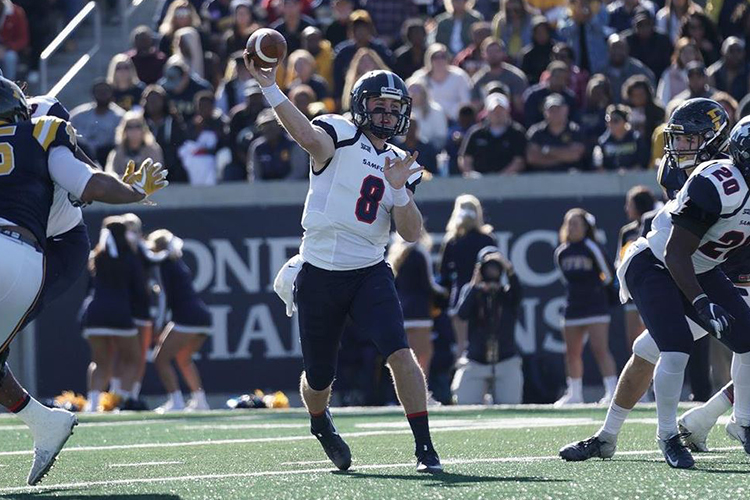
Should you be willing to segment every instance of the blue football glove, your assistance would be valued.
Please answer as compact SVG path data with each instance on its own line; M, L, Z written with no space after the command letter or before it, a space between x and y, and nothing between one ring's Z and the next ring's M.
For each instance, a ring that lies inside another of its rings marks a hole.
M722 336L731 333L732 325L735 319L733 316L720 306L711 302L705 294L701 294L693 301L693 305L704 325L712 331L719 340Z

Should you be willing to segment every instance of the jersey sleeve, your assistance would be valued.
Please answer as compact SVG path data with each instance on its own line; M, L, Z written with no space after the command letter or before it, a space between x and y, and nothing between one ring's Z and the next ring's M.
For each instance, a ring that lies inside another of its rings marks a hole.
M317 117L312 120L312 124L322 128L332 139L337 149L341 147L353 144L359 137L359 132L356 126L349 120L339 115L328 114Z
M721 215L722 207L721 197L712 181L701 175L695 175L690 181L686 188L686 192L680 194L678 198L681 202L676 210L672 212L672 223L682 227L701 239L709 228L718 221Z
M76 158L71 150L65 147L56 146L58 147L52 147L49 154L48 165L50 176L54 182L67 192L80 199L90 179L94 173L93 169L88 165L82 162Z
M585 242L587 248L593 257L596 264L600 271L600 274L603 284L608 285L614 281L614 271L601 246L597 243L587 238Z
M75 152L77 145L76 132L71 123L56 117L48 116L44 116L31 120L34 124L33 135L44 151L49 152L51 148L58 147L65 147Z

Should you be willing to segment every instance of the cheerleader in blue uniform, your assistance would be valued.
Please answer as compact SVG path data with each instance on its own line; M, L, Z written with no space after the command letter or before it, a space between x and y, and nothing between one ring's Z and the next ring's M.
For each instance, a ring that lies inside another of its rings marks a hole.
M567 391L555 404L559 406L583 402L582 389L583 364L582 355L587 334L591 349L599 367L605 385L605 394L601 402L607 403L613 395L617 380L616 366L608 344L608 334L610 319L610 300L614 277L614 271L595 235L595 218L583 209L575 208L567 212L560 230L560 245L554 253L555 262L562 274L562 278L566 286L567 296L563 325L563 335L566 347Z
M171 320L164 329L159 339L155 354L155 364L160 378L169 396L168 401L156 410L160 412L203 410L209 410L199 373L192 356L200 350L212 328L212 318L206 305L198 296L193 286L193 276L191 271L182 259L182 241L167 230L161 229L150 234L148 238L149 248L157 254L165 251L166 257L160 263L158 267L162 292L166 299L166 307L171 313ZM185 406L176 373L171 364L174 359L185 382L191 391L191 400Z
M101 393L107 389L112 375L114 362L116 357L122 362L121 381L125 399L129 399L137 374L138 360L140 356L140 346L133 317L134 305L142 301L146 291L145 276L137 255L137 237L128 231L125 225L119 217L109 217L103 220L99 241L92 253L89 264L92 282L91 293L86 301L83 318L83 333L91 348L91 361L88 371L88 398L87 411L96 411Z

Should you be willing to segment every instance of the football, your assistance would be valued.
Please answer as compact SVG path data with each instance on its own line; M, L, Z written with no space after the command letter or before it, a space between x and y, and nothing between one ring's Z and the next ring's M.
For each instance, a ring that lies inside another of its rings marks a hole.
M285 59L287 50L287 44L282 34L275 30L267 28L263 28L256 31L250 36L246 45L245 57L248 62L252 59L257 67L264 68L273 68Z

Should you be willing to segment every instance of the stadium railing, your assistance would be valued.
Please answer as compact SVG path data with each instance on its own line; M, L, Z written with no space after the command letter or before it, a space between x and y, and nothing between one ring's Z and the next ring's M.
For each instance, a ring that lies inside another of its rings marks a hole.
M93 0L86 4L83 8L68 24L43 51L40 57L40 68L41 92L55 97L93 57L99 51L101 44L101 7ZM48 61L60 48L63 43L76 31L89 16L93 16L94 28L94 46L85 54L79 58L50 90L48 79Z

